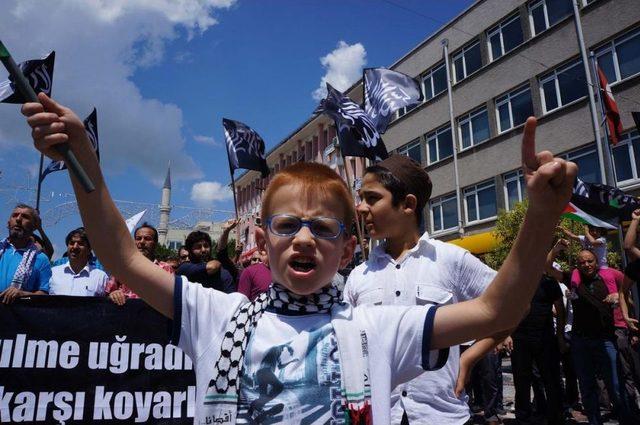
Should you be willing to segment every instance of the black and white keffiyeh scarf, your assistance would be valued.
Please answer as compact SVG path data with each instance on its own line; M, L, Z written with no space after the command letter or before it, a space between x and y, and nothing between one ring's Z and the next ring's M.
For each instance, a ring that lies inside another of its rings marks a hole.
M278 314L303 314L324 313L331 314L341 359L343 404L346 415L360 417L363 411L369 412L366 416L370 419L370 392L368 376L368 358L366 336L365 332L351 326L352 312L351 307L341 303L341 291L333 285L323 288L317 292L306 296L296 295L274 282L267 292L260 295L253 301L240 306L226 328L221 345L220 355L215 365L214 375L210 382L204 399L205 415L199 419L201 424L212 423L222 420L226 423L235 424L237 417L237 409L244 356L251 334L265 310L271 310ZM372 422L364 420L346 422L367 424Z
M29 280L38 251L34 243L30 242L25 249L21 260L11 281L10 285L19 289ZM8 248L12 246L7 237L0 242L0 257L5 253Z

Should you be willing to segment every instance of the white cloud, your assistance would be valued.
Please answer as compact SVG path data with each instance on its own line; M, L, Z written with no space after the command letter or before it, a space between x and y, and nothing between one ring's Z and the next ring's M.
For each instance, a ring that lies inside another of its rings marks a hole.
M217 9L230 7L236 0L64 0L58 1L20 0L5 0L0 18L0 28L4 28L3 41L18 60L40 57L52 50L57 50L53 88L54 98L75 110L82 119L87 115L93 106L97 107L103 167L110 172L118 173L129 167L135 167L151 180L162 180L169 158L172 164L172 174L177 178L195 179L203 176L201 169L185 151L185 140L182 133L184 123L181 109L176 105L144 97L131 78L140 67L153 65L165 59L165 44L178 37L180 28L191 35L201 33L216 23L214 13ZM0 155L6 155L18 146L27 146L30 137L18 108L5 105L0 108ZM0 79L4 79L6 74L1 70Z
M222 145L211 136L199 135L194 135L193 138L196 142L207 145L216 146L220 146Z
M232 199L233 193L229 187L218 182L213 181L203 181L193 185L191 191L191 200L200 206L211 206L214 202Z
M366 51L364 47L361 43L357 43L350 45L343 41L340 41L335 49L319 60L326 71L325 75L321 79L319 87L312 94L313 98L318 101L322 100L326 95L326 84L327 82L340 91L346 90L362 76L362 70L366 62Z

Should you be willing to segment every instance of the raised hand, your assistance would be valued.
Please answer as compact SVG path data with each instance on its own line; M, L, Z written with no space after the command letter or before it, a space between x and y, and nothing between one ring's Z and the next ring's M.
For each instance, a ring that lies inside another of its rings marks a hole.
M77 143L89 143L83 123L73 111L59 104L43 93L39 93L38 96L40 103L25 103L22 107L22 112L27 118L27 122L32 129L32 136L35 147L47 156L55 160L63 160L62 156L52 147L62 143L69 143L72 150Z
M637 209L632 212L632 216L631 214L633 220L640 220L640 209Z
M535 152L535 131L538 121L533 117L529 117L525 124L522 145L522 156L523 172L529 200L529 213L546 216L558 217L569 201L572 193L573 185L577 172L576 164L553 156L550 151Z

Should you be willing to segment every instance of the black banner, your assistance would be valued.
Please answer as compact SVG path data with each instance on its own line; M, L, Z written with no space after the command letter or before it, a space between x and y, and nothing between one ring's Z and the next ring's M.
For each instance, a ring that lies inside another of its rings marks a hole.
M106 298L42 296L21 300L9 306L0 304L0 423L44 423L48 424L97 423L114 424L133 423L172 424L192 423L195 403L195 378L191 361L181 350L168 344L168 320L140 300L129 300L120 308Z

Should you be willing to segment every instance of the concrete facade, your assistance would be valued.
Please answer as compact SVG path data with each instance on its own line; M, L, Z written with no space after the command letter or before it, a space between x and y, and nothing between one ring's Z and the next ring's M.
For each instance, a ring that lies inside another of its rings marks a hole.
M560 84L582 84L586 92L584 77L573 77L562 71L564 67L578 61L575 72L584 71L570 0L479 0L389 67L422 80L444 62L442 40L446 40L453 71L459 71L459 64L454 63L461 49L479 44L481 67L459 81L452 77L452 101L461 198L457 200L460 204L464 234L470 235L487 231L493 227L496 215L470 221L466 214L467 208L474 198L465 199L465 189L481 183L494 182L493 207L497 210L508 208L504 176L520 167L521 123L500 133L496 100L518 88L529 88L533 113L538 119L537 150L547 149L557 155L574 155L577 149L594 150L596 146L588 96L581 96L557 108L545 107L545 102L549 102L541 84L550 92L550 84L555 84L561 102L565 95L560 88ZM626 134L633 142L626 159L618 146L616 161L629 161L633 176L619 183L621 188L636 194L640 187L640 143L630 111L640 111L640 9L636 0L578 0L586 50L599 52L607 45L626 39L613 49L617 55L617 76L609 81L620 111ZM419 142L422 163L433 180L432 202L425 210L427 228L436 238L451 239L461 236L460 228L454 227L435 229L432 207L441 197L455 194L455 175L452 157L433 162L428 160L429 147L426 136L440 128L450 127L449 93L445 90L393 121L383 137L388 150L397 152L410 143ZM289 163L290 154L297 152L299 160L326 162L331 160L322 154L335 133L328 118L320 116L309 120L268 153L268 166L276 171ZM261 190L269 182L260 180L257 172L247 172L236 181L240 213L247 224L240 227L240 241L246 236L250 248L253 230L250 217L255 218L259 212ZM486 107L488 139L465 149L460 148L461 122L463 116ZM497 26L518 18L523 41L492 61L490 34ZM360 80L346 92L355 101L361 101L362 86ZM535 32L534 21L539 24L540 15L549 28ZM592 153L582 159L586 173L593 157ZM547 84L545 78L555 71L560 76ZM355 172L358 177L363 165L359 158ZM481 201L479 199L475 213L480 216ZM555 8L565 12L551 17ZM621 76L623 66L628 74ZM482 202L487 202L486 191Z

